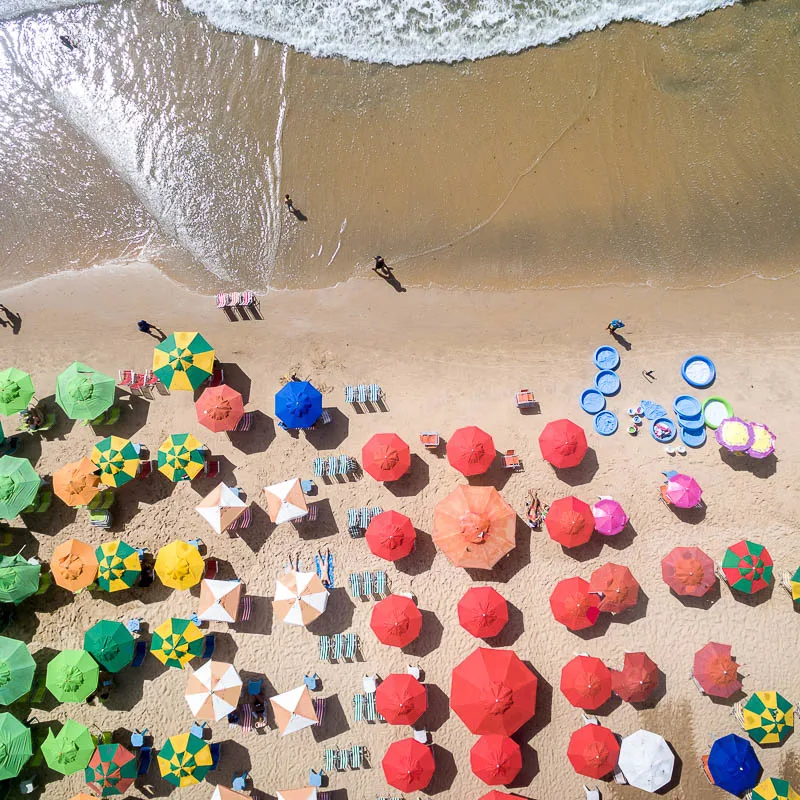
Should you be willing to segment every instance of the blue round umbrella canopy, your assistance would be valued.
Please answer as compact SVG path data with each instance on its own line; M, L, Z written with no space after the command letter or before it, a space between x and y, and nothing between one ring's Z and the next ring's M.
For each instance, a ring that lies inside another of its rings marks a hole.
M290 381L275 394L275 414L287 428L292 429L311 427L318 420L322 413L322 395L312 384L306 381Z
M730 734L716 740L712 745L708 759L708 769L716 785L731 794L740 795L756 786L761 772L761 766L750 741L734 734Z

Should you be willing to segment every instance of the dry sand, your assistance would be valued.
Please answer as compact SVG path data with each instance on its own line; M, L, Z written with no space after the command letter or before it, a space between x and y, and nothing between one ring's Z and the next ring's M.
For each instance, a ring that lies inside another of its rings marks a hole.
M325 726L281 738L274 729L261 736L214 723L213 739L222 742L222 764L209 781L229 784L234 770L249 769L256 789L273 797L279 788L304 786L309 767L320 767L325 746L367 744L372 768L330 776L336 799L389 795L379 763L387 744L408 734L407 729L353 722L351 701L365 673L389 674L415 662L424 668L431 708L423 720L432 732L438 767L429 794L477 798L488 790L468 769L468 751L475 739L448 709L449 670L480 644L457 625L455 604L473 583L493 583L516 609L498 645L513 647L540 675L537 716L518 733L525 761L518 792L539 800L582 797L584 779L574 774L565 756L567 740L581 718L558 690L560 668L582 650L618 666L625 650L645 649L664 671L663 695L652 709L611 703L602 721L624 736L642 726L666 736L679 756L680 783L664 796L694 800L721 796L706 783L698 763L713 737L738 730L728 705L700 696L689 679L693 652L711 639L730 643L743 669L745 690L777 689L796 702L800 697L795 665L797 615L779 586L748 601L723 587L710 608L692 607L672 596L660 576L660 559L675 545L699 545L719 560L726 545L746 536L768 545L779 573L797 568L797 459L800 443L795 419L798 281L745 281L717 290L660 293L654 290L480 293L411 290L399 295L378 279L351 282L334 290L273 293L261 299L262 321L229 323L208 298L193 295L144 264L48 278L4 293L0 300L23 316L20 335L1 330L5 363L31 370L41 398L51 393L57 373L77 358L113 375L119 367L147 368L154 341L135 330L142 315L166 330L201 330L215 346L232 385L242 390L259 417L252 433L233 442L196 424L190 394L124 399L119 432L156 449L169 433L190 430L223 457L222 479L242 487L255 506L254 524L240 539L215 535L192 509L214 481L175 486L159 475L119 489L112 534L91 528L85 517L58 504L40 521L28 516L29 532L17 521L19 547L46 560L56 545L73 535L95 545L115 534L153 551L172 539L201 536L228 576L239 575L255 600L251 623L235 628L216 623L217 655L245 673L265 674L267 690L286 691L316 669L329 704ZM547 420L567 416L590 427L576 400L593 376L592 351L609 338L603 327L612 316L625 318L632 349L621 360L622 393L608 404L619 413L644 396L667 404L684 388L678 369L684 356L701 351L715 359L719 375L712 391L728 398L739 415L768 423L778 434L777 460L728 463L713 444L671 460L648 435L603 438L588 432L591 449L582 466L559 477L540 457L536 439ZM511 474L496 465L479 481L495 485L520 514L528 487L537 487L546 502L573 492L587 502L607 493L621 501L631 517L630 531L570 552L519 522L517 547L492 573L476 576L451 566L430 540L434 504L464 480L444 459L423 451L417 432L437 428L445 438L462 424L479 424L492 434L498 450L514 447L522 456L525 471ZM22 606L9 634L26 640L39 660L58 648L80 647L83 631L98 619L142 616L152 628L171 615L188 615L196 606L196 592L175 593L156 584L144 591L72 596L57 589ZM378 431L396 431L412 445L412 471L395 486L380 486L368 476L347 484L319 485L320 519L297 530L290 525L272 526L264 513L261 486L291 476L311 477L315 454L344 452L359 458L363 442ZM148 726L158 748L167 736L188 730L192 717L182 695L187 677L148 656L144 668L124 670L107 708L67 704L34 711L41 721L73 719L114 731L118 742L134 727ZM554 584L564 576L585 576L607 560L630 566L644 593L637 608L578 637L552 620L547 601ZM326 614L308 632L273 621L270 602L276 577L292 552L308 566L319 547L335 553L337 586ZM425 617L422 635L405 653L380 645L367 626L372 602L353 601L345 589L348 572L386 567L393 589L414 592ZM420 533L417 552L395 566L383 564L346 533L346 508L374 504L408 513ZM293 371L316 382L334 416L331 426L296 438L275 428L272 399L282 377ZM87 453L96 437L90 428L68 426L62 418L53 433L24 440L23 453L43 475ZM682 521L655 499L661 471L674 466L693 474L705 490L708 511L702 520ZM332 665L318 662L316 633L359 632L363 662ZM758 751L767 775L785 777L800 787L800 763L796 735L780 748ZM372 381L384 386L388 411L358 414L342 402L344 384ZM62 780L48 772L45 798L66 798L83 787L81 774ZM521 416L512 396L523 385L535 390L542 414ZM129 796L170 794L154 765L148 782ZM639 791L610 784L602 789L605 798L634 798ZM205 783L174 793L193 800L211 796ZM653 368L658 379L651 387L640 375Z

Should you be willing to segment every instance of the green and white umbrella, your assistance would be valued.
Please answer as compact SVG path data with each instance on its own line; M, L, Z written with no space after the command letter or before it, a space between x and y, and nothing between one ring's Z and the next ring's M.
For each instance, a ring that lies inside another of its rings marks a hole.
M56 384L56 401L70 419L81 420L92 420L104 413L114 402L116 384L114 379L79 362L75 362L58 376Z
M27 693L31 687L36 667L35 663L24 642L14 639L0 636L0 704L9 705Z
M17 777L25 764L31 758L33 751L31 733L30 729L9 713L4 712L0 714L0 781Z
M72 720L67 720L57 736L50 730L46 739L41 746L41 750L46 762L50 768L65 775L69 775L86 768L95 750L96 745L88 728L83 725Z
M39 477L29 462L24 459L7 455L0 457L0 519L11 520L34 501L38 492L41 482Z
M87 650L65 650L56 655L48 664L46 676L46 688L61 702L83 702L96 690L99 678L99 666Z
M38 563L32 564L19 554L11 556L0 556L0 603L13 603L17 605L27 598L35 594L39 587L41 567Z
M30 375L24 371L11 367L0 372L0 415L9 415L23 411L27 408L34 394L34 387Z
M117 672L130 664L133 660L135 644L134 638L125 625L120 622L108 620L101 620L90 628L84 635L84 647L108 672Z

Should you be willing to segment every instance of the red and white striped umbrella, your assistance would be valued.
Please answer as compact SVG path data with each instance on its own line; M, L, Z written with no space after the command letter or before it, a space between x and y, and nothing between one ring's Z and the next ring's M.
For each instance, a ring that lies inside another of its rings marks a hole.
M242 681L238 673L230 663L209 661L189 676L185 697L194 716L199 719L219 721L237 708L241 692Z

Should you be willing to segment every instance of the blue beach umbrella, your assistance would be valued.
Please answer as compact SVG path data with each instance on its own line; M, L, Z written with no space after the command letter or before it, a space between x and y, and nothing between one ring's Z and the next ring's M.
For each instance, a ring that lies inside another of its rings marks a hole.
M712 745L708 759L708 769L716 786L734 795L740 795L756 786L761 772L761 767L752 745L748 740L734 734L730 734L716 740Z
M322 413L322 395L312 384L306 381L289 381L275 396L275 413L285 427L291 429L306 428L310 427L318 420Z

